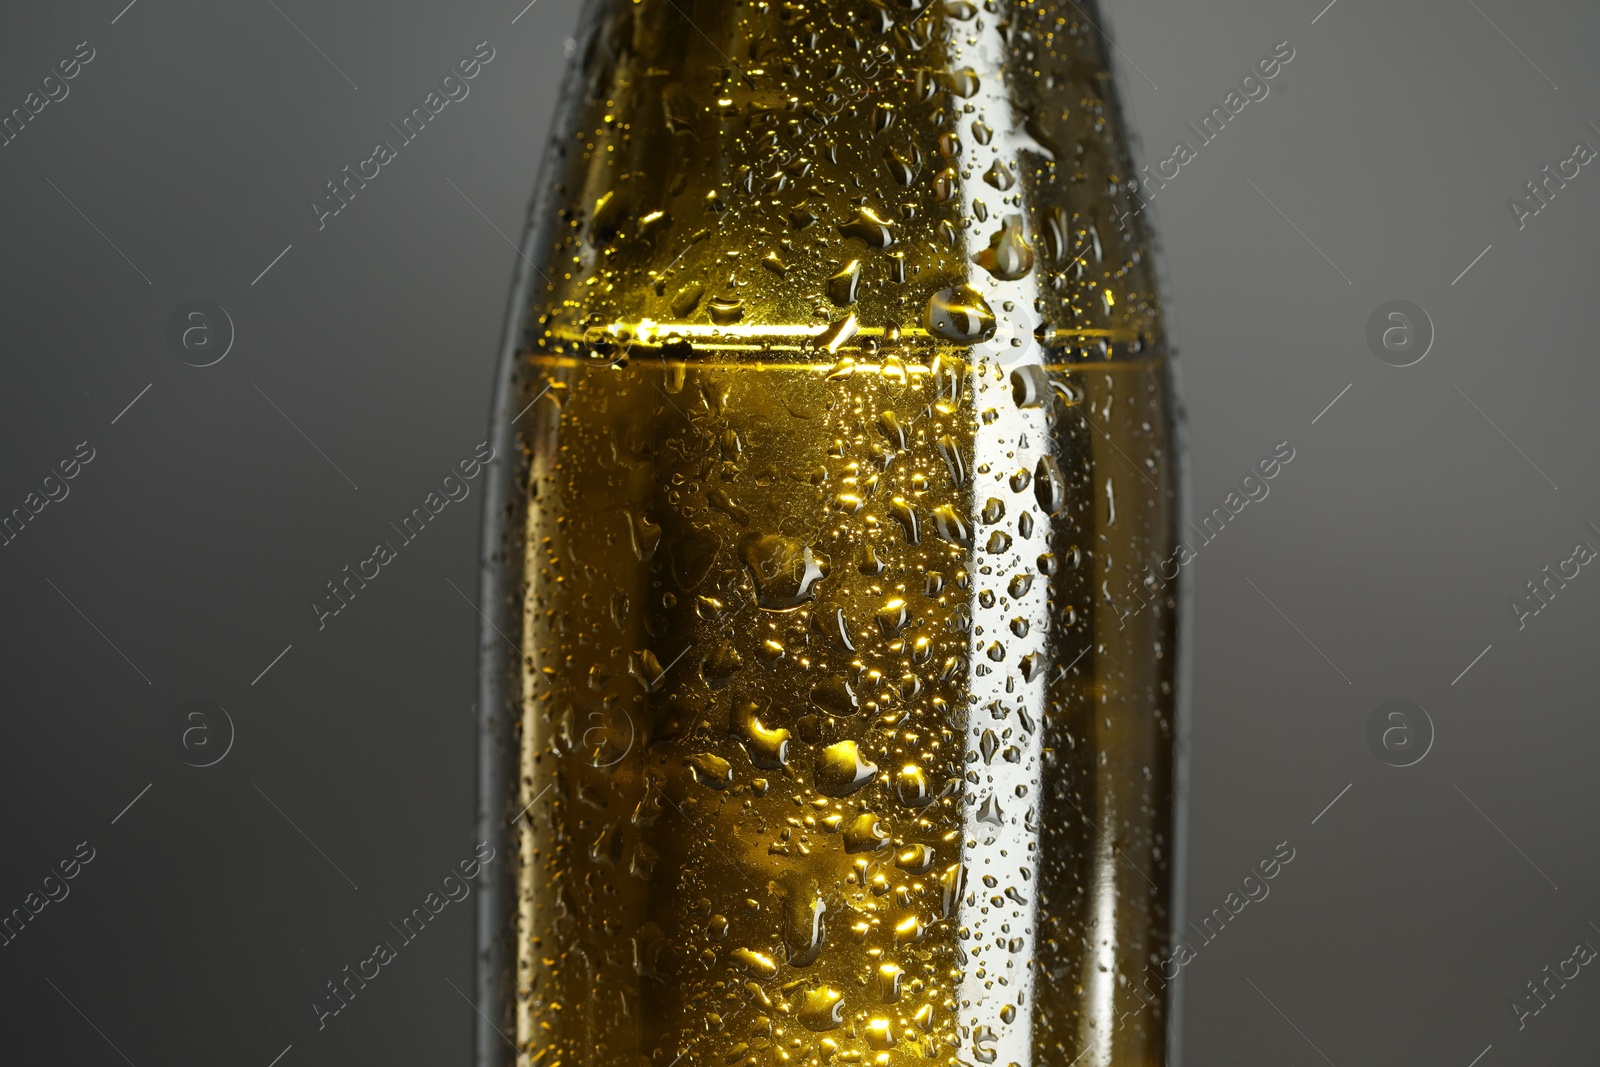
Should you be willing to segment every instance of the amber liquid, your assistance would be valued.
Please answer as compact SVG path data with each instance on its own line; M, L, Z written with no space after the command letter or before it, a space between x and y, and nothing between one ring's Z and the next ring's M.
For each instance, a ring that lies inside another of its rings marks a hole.
M515 1045L540 1067L780 1064L1164 1063L1166 1001L1137 988L1166 942L1172 854L1173 602L1166 596L1134 615L1110 606L1136 572L1172 551L1172 458L1164 363L1159 359L1005 367L924 338L887 340L850 360L797 359L769 341L697 348L689 361L638 345L615 367L548 355L527 361L523 483L519 779L507 810L515 814Z

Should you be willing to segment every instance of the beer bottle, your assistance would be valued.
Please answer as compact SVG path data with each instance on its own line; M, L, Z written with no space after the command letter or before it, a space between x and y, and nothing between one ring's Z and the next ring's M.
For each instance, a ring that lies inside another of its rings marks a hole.
M1177 888L1178 449L1171 378L1149 243L1095 6L1087 0L590 0L518 263L493 433L502 460L488 506L479 817L503 860L479 903L479 1064L545 1067L1069 1067L1170 1063L1176 1004L1168 947Z

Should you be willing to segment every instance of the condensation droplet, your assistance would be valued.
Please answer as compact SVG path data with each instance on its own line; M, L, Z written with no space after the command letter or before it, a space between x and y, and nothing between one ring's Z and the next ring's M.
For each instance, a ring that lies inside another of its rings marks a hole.
M787 612L813 599L815 584L829 574L829 563L827 557L812 552L811 548L796 540L777 534L750 534L740 541L739 551L754 583L757 603L765 609Z
M913 545L920 543L920 522L914 506L902 497L896 496L890 501L889 512L891 517L901 526L906 542Z
M843 839L846 852L851 854L876 851L886 846L889 841L889 833L884 829L878 817L869 811L858 815L847 824L843 831Z
M896 778L896 793L901 803L910 807L922 807L931 803L934 799L925 773L921 767L915 764L908 764L902 767Z
M964 67L947 73L946 78L947 84L951 92L960 98L969 98L977 93L980 83L978 76L972 67Z
M960 447L952 435L944 434L937 439L936 448L950 473L953 482L958 488L965 483L967 476L965 461Z
M936 530L941 537L950 542L964 548L971 548L971 530L967 523L955 510L953 506L946 504L935 508L932 514Z
M924 324L929 333L949 342L968 345L990 340L996 331L997 326L993 311L979 292L966 284L936 291L928 300L924 314Z
M819 755L815 770L814 780L817 791L827 796L842 798L855 792L873 780L877 773L878 767L863 758L855 741L846 740L827 746Z
M862 205L857 207L855 215L851 220L839 225L838 230L845 238L857 238L863 241L869 248L876 249L886 248L893 244L894 240L890 223L869 207Z
M713 322L718 325L731 325L741 320L743 316L743 300L733 297L719 296L708 303L708 311Z
M979 252L973 259L999 281L1012 281L1022 278L1032 270L1034 263L1034 254L1024 234L1022 216L1011 213L1002 219L1001 229L992 235L989 247Z
M688 757L684 762L689 767L700 784L719 790L725 789L733 780L732 766L727 760L712 753L702 753Z
M843 307L854 304L858 297L858 291L861 277L860 260L852 260L826 280L826 292L831 302L837 306Z
M890 600L876 613L875 620L881 633L886 637L892 637L898 634L909 622L909 614L904 600L898 597Z
M787 729L765 727L758 715L761 706L754 701L738 701L734 705L731 717L732 732L745 746L753 764L759 768L769 770L780 769L787 764L790 734Z
M1048 516L1053 516L1060 512L1066 501L1066 493L1065 480L1053 456L1045 455L1040 457L1036 467L1034 479L1036 499L1041 510Z
M1009 190L1015 183L1015 178L1008 167L997 159L983 175L984 181L1001 192ZM1020 216L1015 216L1018 222L1020 228Z
M841 992L829 986L820 986L804 991L802 1005L797 1014L800 1022L808 1029L817 1032L825 1032L841 1026L843 1021L841 1014L843 1008Z
M729 952L728 958L735 967L754 978L764 981L776 976L780 968L772 956L747 948L740 947Z

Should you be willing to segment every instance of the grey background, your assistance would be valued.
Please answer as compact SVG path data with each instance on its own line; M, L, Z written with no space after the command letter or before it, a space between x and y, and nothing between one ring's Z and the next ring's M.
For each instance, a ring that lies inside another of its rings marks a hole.
M484 439L494 357L519 235L577 2L501 3L419 4L98 0L9 7L0 18L0 110L10 110L82 39L98 54L0 157L6 240L0 248L0 511L10 510L85 439L96 457L0 556L4 624L0 911L10 911L85 839L97 856L0 956L0 1037L9 1063L249 1064L464 1063L470 1043L471 903L453 904L323 1031L307 1005L472 852L476 565L481 481L320 633L307 603ZM1511 1001L1597 931L1596 655L1600 581L1588 568L1520 632L1507 602L1600 522L1595 476L1594 266L1600 171L1591 164L1519 233L1505 202L1581 139L1600 146L1599 9L1578 3L1162 2L1119 0L1105 13L1141 161L1155 162L1279 40L1295 59L1153 202L1183 372L1195 511L1208 512L1280 440L1296 458L1193 564L1190 913L1209 912L1282 840L1297 850L1282 874L1186 967L1188 1063L1527 1063L1593 1056L1600 978L1585 971L1519 1032ZM497 52L471 87L320 233L305 203L485 39ZM201 370L174 359L163 337L169 312L194 297L225 306L238 333L227 359ZM1404 370L1377 361L1364 342L1368 314L1393 297L1420 303L1438 330L1428 358ZM1423 762L1396 770L1368 749L1367 717L1390 698L1426 707L1437 737ZM173 730L176 708L198 698L225 707L237 733L227 757L209 769L186 767Z

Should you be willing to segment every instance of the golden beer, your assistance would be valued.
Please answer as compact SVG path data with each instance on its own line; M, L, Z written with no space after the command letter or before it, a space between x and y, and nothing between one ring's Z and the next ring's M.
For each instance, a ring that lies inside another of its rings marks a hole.
M1167 1064L1176 1003L1164 960L1176 901L1177 581L1149 566L1174 554L1178 458L1170 380L1149 251L1093 7L1063 3L735 3L728 0L598 0L590 5L523 249L496 418L503 464L490 507L482 746L482 833L503 846L500 877L481 898L478 1063L574 1067Z

